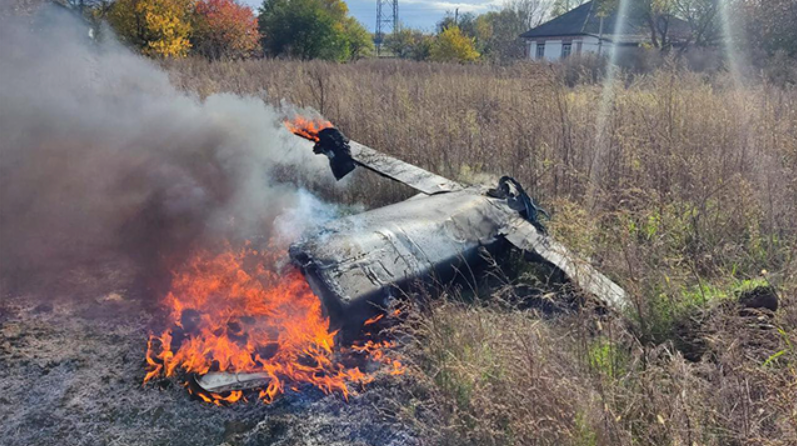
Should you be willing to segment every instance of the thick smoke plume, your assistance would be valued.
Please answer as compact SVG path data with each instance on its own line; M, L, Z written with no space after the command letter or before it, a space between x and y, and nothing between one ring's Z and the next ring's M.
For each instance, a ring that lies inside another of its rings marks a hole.
M276 219L282 215L276 226L290 228L295 236L298 222L288 222L290 214L306 220L309 213L296 208L303 206L319 207L317 200L302 198L305 193L295 185L277 182L272 173L289 171L305 177L328 177L325 159L316 157L281 125L281 114L258 99L224 95L211 96L204 101L173 88L166 74L153 63L110 41L96 43L87 37L85 24L67 14L50 12L31 23L0 23L0 266L4 271L29 272L97 258L103 254L125 252L147 267L158 267L164 258L182 253L194 245L220 239L239 240L270 236Z

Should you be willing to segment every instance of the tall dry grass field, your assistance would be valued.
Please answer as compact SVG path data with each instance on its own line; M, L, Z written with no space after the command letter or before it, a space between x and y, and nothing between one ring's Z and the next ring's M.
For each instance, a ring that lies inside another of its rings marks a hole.
M341 128L351 138L441 174L466 182L491 181L504 173L516 177L552 214L551 231L622 284L635 303L625 318L602 318L586 312L543 322L531 311L508 311L501 304L465 305L443 298L415 320L407 355L414 365L418 396L397 409L427 432L432 444L797 445L797 94L797 89L751 80L740 86L729 76L706 76L668 67L654 73L605 85L579 69L518 64L510 67L460 66L375 60L345 65L280 61L209 62L188 60L165 63L175 83L202 96L220 92L260 96L266 101L314 108ZM345 192L347 200L377 206L407 195L408 190L365 176ZM776 314L742 314L735 300L747 291L770 284L779 292L781 308Z

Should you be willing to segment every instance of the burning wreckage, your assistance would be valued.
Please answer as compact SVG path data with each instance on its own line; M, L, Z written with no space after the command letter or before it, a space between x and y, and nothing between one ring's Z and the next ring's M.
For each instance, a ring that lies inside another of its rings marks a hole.
M451 283L466 278L460 271L478 271L487 264L485 252L499 255L513 248L521 251L532 261L546 265L553 275L618 310L625 306L626 296L621 288L548 236L538 217L543 213L514 179L503 176L495 187L467 186L439 176L351 141L328 122L299 120L285 125L295 134L315 142L314 151L328 157L332 173L339 181L359 166L414 188L420 193L405 201L330 222L305 234L288 249L292 266L271 268L280 264L274 249L255 250L250 246L216 255L206 251L195 255L173 278L171 291L164 298L171 324L160 336L151 335L147 346L145 383L159 376L172 377L180 371L191 376L185 384L190 392L206 402L223 405L247 398L244 393L260 389L259 398L268 403L288 388L297 389L299 384L311 384L327 393L338 392L347 397L350 384L367 384L375 378L358 367L356 357L390 366L390 374L403 374L403 364L388 354L394 343L369 333L374 323L384 317L394 298L411 291L415 283ZM335 350L335 342L342 339L345 344Z
M538 220L541 211L516 180L503 176L496 188L462 185L376 151L348 139L335 127L326 127L310 137L316 141L314 152L328 156L333 174L339 180L360 166L416 189L420 194L406 201L334 221L311 234L307 234L290 249L291 259L302 271L316 294L321 298L333 324L353 333L380 308L385 308L394 291L406 289L412 282L433 277L444 282L455 278L463 265L475 266L481 261L480 248L495 253L508 244L529 254L532 259L552 265L581 289L616 309L623 306L626 295L621 288L548 236Z

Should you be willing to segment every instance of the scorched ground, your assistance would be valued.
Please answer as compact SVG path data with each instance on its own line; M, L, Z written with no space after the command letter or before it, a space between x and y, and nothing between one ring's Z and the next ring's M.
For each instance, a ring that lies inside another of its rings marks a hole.
M349 395L348 402L338 393L326 394L312 384L299 384L300 392L288 392L269 405L257 400L221 407L198 401L173 379L154 379L146 386L141 386L147 371L144 356L148 334L162 328L167 321L158 302L149 297L152 290L136 279L139 271L133 263L118 256L98 256L95 263L41 272L36 278L23 282L3 279L0 309L0 413L0 444L9 445L220 445L360 444L399 445L418 444L412 432L389 417L390 400L404 398L401 388L404 377L379 375L366 392Z

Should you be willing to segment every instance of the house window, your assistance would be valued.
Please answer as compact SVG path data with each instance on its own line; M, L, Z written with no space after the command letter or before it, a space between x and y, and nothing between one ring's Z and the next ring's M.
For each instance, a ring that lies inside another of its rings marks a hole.
M539 43L537 44L536 53L536 60L540 60L544 58L545 50L545 44L543 43Z
M564 43L562 47L562 53L561 55L562 59L568 58L571 54L572 50L572 43L568 42L569 43Z

